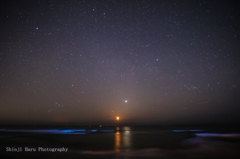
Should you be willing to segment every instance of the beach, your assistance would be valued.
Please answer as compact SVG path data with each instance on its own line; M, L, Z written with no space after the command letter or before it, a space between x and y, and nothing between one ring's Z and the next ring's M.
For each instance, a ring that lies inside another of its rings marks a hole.
M240 154L239 150L240 146L240 134L236 127L219 128L211 126L207 127L186 127L173 126L169 127L154 126L148 127L131 127L127 126L125 127L79 127L52 129L48 128L34 129L20 128L15 128L0 129L0 147L0 155L5 158L71 158L113 158L117 159L132 158L154 158L152 159L159 158L239 158Z

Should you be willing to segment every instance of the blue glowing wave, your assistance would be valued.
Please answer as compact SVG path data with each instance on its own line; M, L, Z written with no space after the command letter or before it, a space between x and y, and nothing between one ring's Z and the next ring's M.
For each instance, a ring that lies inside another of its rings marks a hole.
M115 132L115 130L98 130L94 129L90 130L82 129L50 129L34 130L26 130L10 129L0 129L0 132L10 132L27 133L39 133L56 134L78 134L95 133L100 132L102 133Z
M196 136L201 137L223 137L227 138L225 137L232 138L230 137L236 138L236 137L240 138L240 134L236 133L224 133L226 134L218 133L197 133Z
M202 132L204 130L173 130L171 131L176 133L183 132L190 132L194 133L198 132Z

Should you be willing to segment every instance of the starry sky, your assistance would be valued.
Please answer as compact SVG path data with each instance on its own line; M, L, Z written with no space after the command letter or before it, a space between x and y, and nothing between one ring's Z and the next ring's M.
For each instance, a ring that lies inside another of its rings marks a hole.
M166 0L51 0L20 1L16 0L10 0L1 4L0 24L0 123L25 124L98 124L164 124L205 123L233 123L240 122L240 39L239 6L236 1L192 1L182 0L178 1ZM120 117L119 121L114 120L116 116Z

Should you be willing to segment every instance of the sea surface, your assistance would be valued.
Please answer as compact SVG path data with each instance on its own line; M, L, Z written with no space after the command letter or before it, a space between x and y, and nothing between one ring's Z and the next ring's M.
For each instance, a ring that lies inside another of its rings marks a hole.
M60 159L65 158L88 159L96 158L111 159L133 159L180 158L240 158L240 132L238 126L230 125L232 126L216 126L211 125L207 126L156 126L134 127L125 126L119 127L106 127L102 126L94 127L90 126L84 127L3 127L5 126L0 127L0 158L56 158Z

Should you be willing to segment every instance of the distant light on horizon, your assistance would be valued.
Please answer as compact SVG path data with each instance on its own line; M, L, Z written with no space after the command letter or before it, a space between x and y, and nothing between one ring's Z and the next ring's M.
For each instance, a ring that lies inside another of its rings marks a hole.
M239 42L240 36L239 9L237 2L233 1L226 4L221 1L184 1L179 3L166 1L118 1L104 1L100 3L96 1L87 1L83 3L76 1L46 3L40 0L36 0L24 6L21 1L4 3L1 13L2 29L0 33L1 42L0 53L0 124L19 125L92 125L99 127L99 125L159 125L164 124L175 125L190 124L228 123L232 124L240 123L240 77L240 48Z

